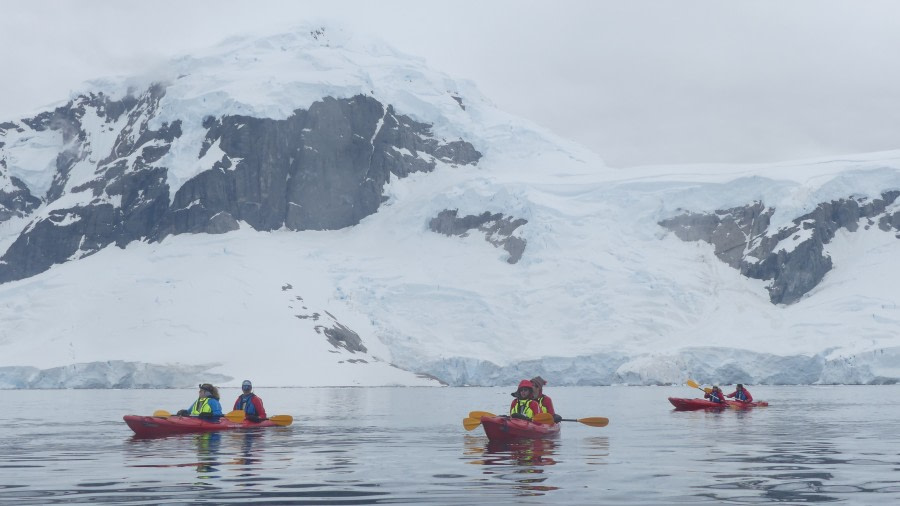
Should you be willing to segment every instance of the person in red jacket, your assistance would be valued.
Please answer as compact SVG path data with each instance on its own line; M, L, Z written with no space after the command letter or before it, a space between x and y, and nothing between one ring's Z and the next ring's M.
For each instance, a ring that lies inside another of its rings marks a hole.
M267 418L265 410L261 398L252 393L252 383L248 380L244 380L242 384L242 394L239 395L234 405L234 410L243 410L245 413L245 418L254 422L259 422Z
M530 380L522 380L519 384L517 391L511 394L515 398L512 402L510 408L510 417L531 420L534 415L541 412L538 404L533 398L534 386Z
M736 390L730 394L727 394L726 397L733 398L737 401L748 403L753 402L753 398L749 391L744 388L743 384L736 384Z
M723 404L725 403L725 399L722 390L717 386L713 386L709 392L705 393L704 398L706 398L713 402Z
M540 412L548 413L553 415L554 420L557 424L562 420L561 416L556 414L551 398L543 393L543 386L548 383L541 376L537 376L531 379L531 383L533 384L534 393L533 397L538 404Z

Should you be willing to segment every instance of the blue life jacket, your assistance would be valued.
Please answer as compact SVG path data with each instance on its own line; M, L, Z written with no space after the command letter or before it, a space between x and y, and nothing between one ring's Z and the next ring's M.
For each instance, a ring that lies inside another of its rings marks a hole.
M741 401L746 401L747 399L746 395L744 391L745 390L737 390L735 394L735 399Z
M258 414L254 404L253 405L252 398L256 395L251 393L249 394L242 394L239 399L237 405L235 406L235 410L243 410L245 413L245 415L256 415Z

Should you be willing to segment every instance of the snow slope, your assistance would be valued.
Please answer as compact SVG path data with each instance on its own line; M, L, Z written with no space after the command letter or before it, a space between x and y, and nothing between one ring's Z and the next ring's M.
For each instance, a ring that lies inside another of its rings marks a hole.
M528 122L496 110L470 83L460 83L382 45L338 32L338 37L314 32L257 39L234 39L204 55L181 58L165 71L174 81L165 98L183 116L185 134L160 163L170 167L169 183L174 189L197 173L196 152L202 137L198 125L207 114L245 114L279 118L326 95L370 94L450 138L463 137L485 155L476 167L439 164L437 170L391 181L382 208L355 227L329 232L257 232L246 227L225 235L170 236L160 243L133 243L122 249L113 247L24 280L0 285L0 387L67 386L181 386L203 376L232 387L248 376L259 386L439 384L422 373L452 384L505 384L540 373L553 384L673 383L690 376L705 382L864 383L900 379L900 314L898 302L900 239L875 227L840 233L827 247L836 267L808 297L788 307L770 304L762 281L749 279L717 259L710 244L682 242L656 223L683 210L712 211L760 201L775 208L774 225L786 224L824 201L900 189L900 151L765 165L607 168L599 157ZM449 237L429 231L428 221L444 209L457 209L460 216L489 212L529 220L517 233L528 242L522 259L515 265L481 236ZM330 345L317 328L322 322L343 324L359 334L368 352L354 352ZM37 190L47 184L47 174L14 164L9 171ZM135 80L109 80L92 85L120 95ZM8 246L19 223L0 223L0 246Z

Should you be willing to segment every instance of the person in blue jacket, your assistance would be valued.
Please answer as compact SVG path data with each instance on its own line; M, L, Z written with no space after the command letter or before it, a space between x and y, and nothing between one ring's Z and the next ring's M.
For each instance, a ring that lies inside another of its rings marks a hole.
M222 410L219 400L219 393L217 388L211 384L207 383L199 384L199 397L188 410L179 410L177 416L194 416L207 419L210 418L217 418L223 416Z

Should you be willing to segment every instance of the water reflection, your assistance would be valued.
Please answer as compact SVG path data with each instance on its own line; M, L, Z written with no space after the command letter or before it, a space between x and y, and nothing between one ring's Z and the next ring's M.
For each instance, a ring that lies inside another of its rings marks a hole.
M837 494L842 494L865 491L861 486L834 484L836 470L855 463L842 456L846 455L829 436L827 428L803 426L795 427L786 426L783 430L776 433L749 435L744 438L745 445L738 451L733 451L709 461L721 466L734 469L736 464L741 473L714 474L715 482L703 487L711 491L698 495L719 500L754 499L766 502L800 503L815 502L834 502L842 500Z
M483 438L466 437L464 441L464 454L470 457L474 456L479 457L467 463L484 466L483 474L507 482L511 482L518 495L526 496L541 495L560 488L546 483L550 476L543 467L558 464L554 458L558 442L551 439L526 439L507 442L499 442L487 441Z
M196 470L200 479L205 480L216 479L218 470L216 466L220 465L218 459L221 443L222 434L219 432L209 432L192 435L193 441L196 448L197 461L196 466Z
M604 436L585 437L582 441L582 444L586 450L585 459L585 464L590 465L604 465L608 463L608 461L610 446L609 438Z
M144 440L133 439L119 412L140 412L165 403L173 393L146 391L139 405L130 391L2 392L17 409L8 413L0 439L0 503L21 505L78 504L414 504L418 505L537 504L799 504L816 501L855 505L900 504L900 455L894 442L900 430L900 408L882 399L900 396L900 386L891 387L773 388L764 393L774 404L761 410L714 412L671 412L664 400L675 389L642 387L553 389L557 405L601 405L616 421L602 430L578 424L566 427L558 440L494 445L479 431L463 431L455 413L487 405L488 395L506 401L508 389L287 389L270 392L273 405L305 406L292 426L246 431L226 431L212 439L187 435ZM60 424L39 416L50 402L76 397ZM97 420L97 406L106 406L107 420Z
M203 479L215 479L222 466L237 466L240 471L252 471L258 468L265 452L264 431L249 431L211 432L179 435L166 438L142 438L134 436L129 439L126 449L129 467L167 468L174 467L193 467ZM166 458L166 463L153 462L161 458Z
M229 441L228 447L237 449L233 463L251 469L259 463L263 454L265 446L265 436L266 432L262 430L254 430L250 431L231 432L226 435Z

